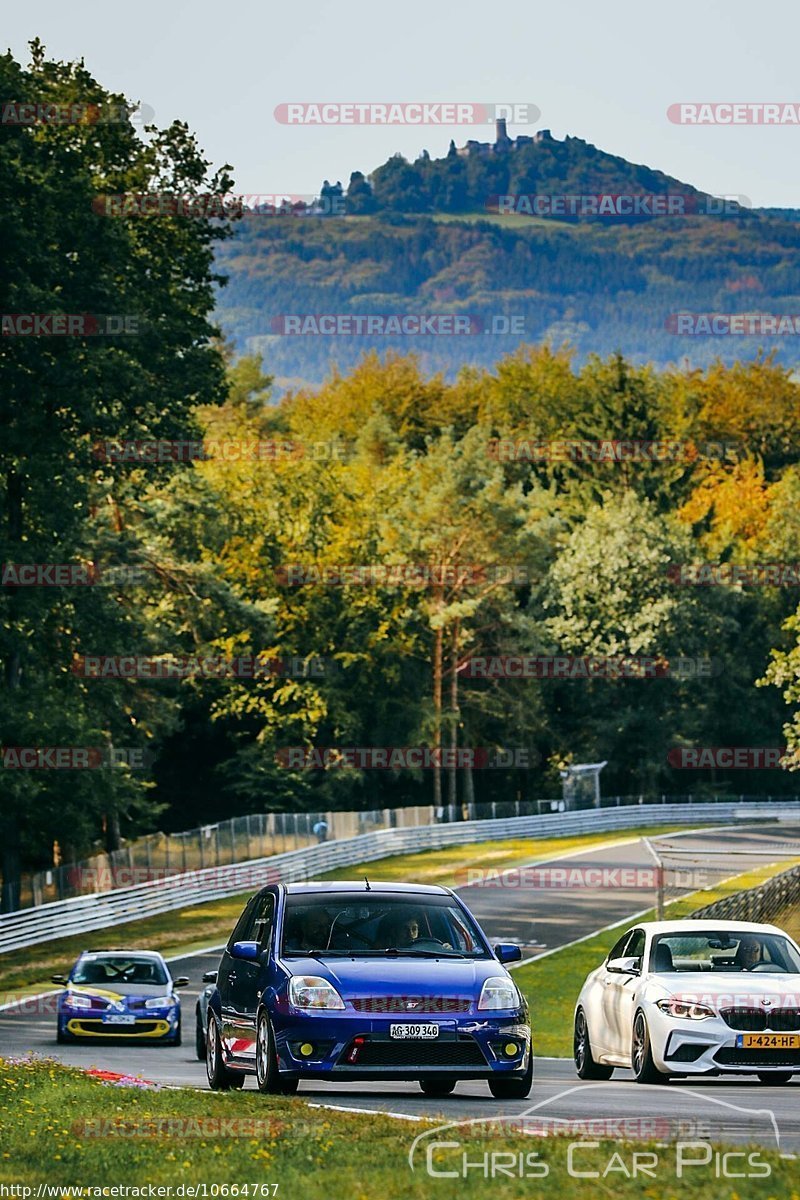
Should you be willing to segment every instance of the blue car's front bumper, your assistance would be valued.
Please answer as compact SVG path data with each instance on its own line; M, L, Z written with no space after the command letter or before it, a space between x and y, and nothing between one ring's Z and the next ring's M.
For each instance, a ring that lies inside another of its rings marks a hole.
M61 1004L58 1011L58 1033L62 1040L118 1039L128 1041L159 1041L168 1043L177 1041L180 1027L180 1008L176 1006L164 1006L134 1013L125 1013L126 1023L111 1022L104 1011L89 1009L77 1009Z
M443 1073L463 1079L484 1079L494 1075L525 1072L530 1051L530 1028L524 1011L515 1011L453 1016L390 1016L365 1016L344 1012L271 1013L280 1072L306 1079L366 1079L378 1077L393 1080L417 1079ZM414 1024L438 1026L438 1036L431 1039L392 1037L391 1026Z

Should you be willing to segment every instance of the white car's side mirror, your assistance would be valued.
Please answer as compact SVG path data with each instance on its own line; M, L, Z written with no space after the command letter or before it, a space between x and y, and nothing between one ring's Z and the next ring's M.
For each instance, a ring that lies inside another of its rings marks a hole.
M611 973L616 973L630 975L637 975L641 973L641 959L637 957L623 957L610 960L607 964L606 969Z

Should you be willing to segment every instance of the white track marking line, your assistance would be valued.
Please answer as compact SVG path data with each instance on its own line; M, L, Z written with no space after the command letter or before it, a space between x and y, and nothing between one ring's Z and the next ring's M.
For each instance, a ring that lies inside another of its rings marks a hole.
M342 1105L306 1101L306 1105L310 1108L327 1109L336 1111L372 1115L382 1115L404 1120L416 1122L427 1120L434 1120L434 1118L417 1116L379 1109L353 1107Z

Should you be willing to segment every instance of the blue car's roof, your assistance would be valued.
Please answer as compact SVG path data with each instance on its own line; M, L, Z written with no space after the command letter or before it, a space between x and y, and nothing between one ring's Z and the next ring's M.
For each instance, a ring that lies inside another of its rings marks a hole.
M287 893L292 894L311 892L347 892L358 891L366 893L371 892L433 894L438 895L449 894L449 889L438 885L429 885L414 883L400 883L369 880L369 889L363 879L348 881L290 883L286 885Z
M163 961L163 957L160 952L149 950L143 950L120 947L113 948L95 948L88 950L82 950L78 957L107 955L114 954L141 957L151 958Z

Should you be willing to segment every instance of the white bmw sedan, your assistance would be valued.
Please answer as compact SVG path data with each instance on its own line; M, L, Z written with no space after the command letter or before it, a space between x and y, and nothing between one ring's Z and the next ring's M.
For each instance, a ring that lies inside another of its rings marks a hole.
M609 1079L615 1067L631 1068L638 1083L662 1083L672 1076L755 1075L766 1084L788 1083L794 1071L800 1073L800 947L781 930L771 925L707 919L642 923L630 928L615 944L604 963L587 977L575 1007L574 1056L577 1073L583 1079Z

